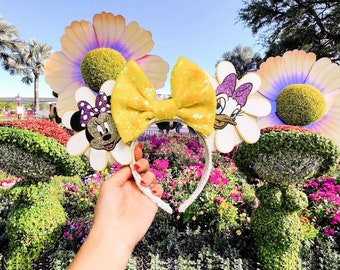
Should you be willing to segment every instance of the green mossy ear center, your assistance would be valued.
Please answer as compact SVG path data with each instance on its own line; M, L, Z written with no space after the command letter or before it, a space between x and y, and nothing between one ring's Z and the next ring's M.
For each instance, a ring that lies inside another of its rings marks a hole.
M87 84L89 88L97 92L99 92L101 86L105 81L110 80L116 80L116 79L126 64L125 58L117 51L113 49L107 48L99 48L90 51L86 54L81 63L80 69L83 80Z
M278 117L287 125L301 126L305 126L315 122L321 119L324 115L326 111L326 101L322 93L318 89L313 86L305 84L292 84L283 89L279 95L276 102L276 112Z

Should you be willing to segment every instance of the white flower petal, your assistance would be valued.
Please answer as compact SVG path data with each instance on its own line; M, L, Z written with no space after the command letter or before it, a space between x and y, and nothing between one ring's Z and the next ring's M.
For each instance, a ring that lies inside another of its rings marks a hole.
M58 115L62 118L64 114L65 113L69 111L77 111L78 109L77 103L75 100L75 93L77 88L72 88L72 90L66 91L62 93L59 94L58 97L56 106Z
M107 96L111 96L113 88L115 84L115 81L113 80L109 80L104 82L100 89L100 92L104 92Z
M215 144L215 136L216 130L214 130L206 139L206 143L212 151L216 151L217 150Z
M102 12L101 14L96 14L93 18L93 26L95 30L97 36L98 42L98 46L101 47L111 48L112 45L118 43L120 38L126 27L126 22L124 17L120 15L115 15L111 13Z
M72 130L71 123L71 119L73 115L76 111L69 111L65 113L64 113L62 117L62 122L65 127L71 130Z
M90 144L89 143L86 137L85 130L82 131L75 134L68 140L66 148L69 154L74 155L72 156L77 156L81 155L88 149Z
M261 79L259 75L255 73L246 73L237 83L237 84L236 88L241 85L247 83L251 83L252 85L252 89L249 95L251 95L258 91L259 88L261 84Z
M123 143L121 139L116 145L114 149L113 150L109 152L115 161L123 165L127 165L131 163L132 161L132 156L133 154L129 146Z
M260 135L260 130L256 122L256 118L244 115L245 116L238 117L236 121L237 121L236 129L238 130L239 134L245 142L250 143L254 143L259 139Z
M87 52L98 47L97 39L96 34L91 23L87 21L81 20L83 21L73 21L70 26L65 28L65 34L61 38L62 50L65 55L74 63L80 66L80 63Z
M90 164L93 169L97 171L101 171L101 170L105 169L108 163L108 154L106 150L101 150L95 149L91 147L90 150L89 159L90 157Z
M319 90L325 94L333 91L340 88L340 66L336 64L331 62L330 58L322 58L316 61L311 70L305 83L312 85L319 89Z
M248 114L254 116L262 117L268 115L271 111L271 106L270 102L266 99L259 95L253 95L249 97L248 98L247 102L243 108L242 106L242 111L243 111Z
M231 152L237 143L235 142L238 135L236 130L234 126L230 125L227 125L224 129L220 130L216 130L215 135L215 146L218 151L222 153L227 153Z
M75 84L75 80L79 88L82 84L80 79L79 67L75 64L61 52L53 52L50 57L46 60L44 64L45 74L45 80L57 94L67 91L70 84Z
M127 26L122 35L120 41L124 50L122 53L127 60L131 59L138 59L148 53L153 49L154 45L151 32L148 31L143 28L141 28L137 22L130 22Z
M156 55L148 55L144 57L136 61L136 62L146 74L154 88L158 89L163 87L167 78L167 72L168 74L170 68L168 63L166 62L160 57Z
M216 75L217 79L221 85L222 81L223 83L224 78L228 75L232 73L236 74L236 71L234 66L231 62L227 61L223 61L219 63L218 64L216 68Z
M80 101L86 101L93 107L95 107L95 103L96 97L92 91L87 87L83 86L85 87L81 87L78 89L77 90L75 94L75 99L77 103Z

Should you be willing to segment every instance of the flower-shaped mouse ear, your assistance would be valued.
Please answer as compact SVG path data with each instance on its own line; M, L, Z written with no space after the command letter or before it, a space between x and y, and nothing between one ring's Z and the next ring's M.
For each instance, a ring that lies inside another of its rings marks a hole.
M107 81L102 86L97 96L88 87L82 87L77 90L75 99L77 100L78 107L78 111L69 111L64 114L62 120L63 124L70 129L74 130L75 134L71 137L67 143L67 150L72 155L78 156L84 154L89 157L91 167L95 170L99 171L105 169L107 165L116 162L125 165L130 164L132 160L132 154L129 146L123 143L119 135L111 115L111 107L109 103L109 99L114 83L113 81Z
M183 123L194 129L204 144L206 156L206 163L205 170L196 189L186 201L179 207L179 211L183 212L196 198L202 190L209 177L211 168L211 151L208 145L205 141L212 131L215 118L216 100L214 90L205 72L195 64L183 57L180 57L172 71L171 80L171 84L172 98L165 100L156 100L156 92L143 71L138 66L134 61L129 61L126 67L118 78L112 92L112 98L111 105L112 115L123 142L130 143L134 141L151 125L158 122L175 120ZM171 213L172 211L167 204L148 192L147 195L162 208ZM148 191L140 186L140 178L132 165L131 167L138 185L144 192Z
M75 92L81 87L85 86L98 93L103 83L108 80L116 80L122 69L130 59L134 59L146 74L152 84L156 88L162 88L167 78L167 74L169 70L169 64L157 55L149 54L154 46L151 32L143 28L136 22L127 23L125 19L122 15L115 15L111 13L103 12L93 16L92 22L84 20L78 21L73 21L70 25L65 28L65 32L60 39L62 50L52 53L49 59L44 63L45 69L45 80L58 96L57 109L58 114L61 118L65 112L78 109L77 105L74 101Z
M220 152L225 153L231 152L235 146L244 141L248 143L254 143L260 138L260 129L257 124L257 118L269 114L271 109L270 103L263 97L257 93L261 83L261 78L257 74L252 72L248 73L238 80L235 68L231 62L223 61L217 65L217 73L216 77L210 77L212 83L215 88L217 104L215 121L214 126L215 130L212 141L213 147Z

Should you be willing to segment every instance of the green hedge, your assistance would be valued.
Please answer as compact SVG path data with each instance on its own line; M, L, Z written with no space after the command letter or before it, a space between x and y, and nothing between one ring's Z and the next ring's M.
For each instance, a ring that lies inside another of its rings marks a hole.
M64 210L59 200L62 189L59 182L59 188L53 183L44 183L40 182L35 185L23 186L18 186L13 188L13 194L17 199L13 208L9 214L7 219L5 231L9 240L8 251L8 255L6 261L8 270L17 269L28 270L33 269L34 262L44 253L54 250L59 241L66 219Z
M83 175L87 169L87 162L79 157L71 156L67 151L65 147L56 140L32 131L5 127L0 127L0 143L2 146L0 149L0 154L2 157L0 160L0 168L9 173L28 180L36 179L43 180L47 180L54 175L63 175L67 176L78 175Z

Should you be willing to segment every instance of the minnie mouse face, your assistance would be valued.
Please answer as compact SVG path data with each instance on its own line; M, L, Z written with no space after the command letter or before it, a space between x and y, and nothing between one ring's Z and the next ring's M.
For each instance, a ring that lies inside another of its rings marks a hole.
M78 89L75 96L79 110L77 111L71 111L64 113L62 120L65 126L75 131L75 133L69 140L67 144L67 150L72 155L79 156L83 154L89 157L91 167L95 170L99 171L104 170L108 163L119 163L123 165L127 165L131 162L132 158L130 147L122 142L113 119L111 115L110 96L112 89L112 82L108 81L102 85L103 90L96 95L93 94L92 90L83 87Z
M86 129L86 137L87 137L91 147L95 149L109 151L113 150L120 139L120 137L117 130L112 118L111 114L105 112L92 117L87 124Z

